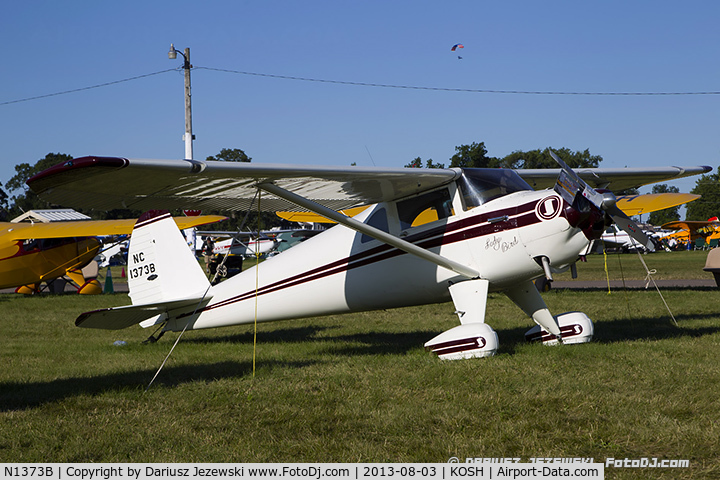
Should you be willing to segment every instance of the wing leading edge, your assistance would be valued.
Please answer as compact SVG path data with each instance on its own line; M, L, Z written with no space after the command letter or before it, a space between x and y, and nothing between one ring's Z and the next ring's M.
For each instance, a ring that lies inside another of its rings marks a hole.
M709 166L669 166L667 167L628 168L593 168L573 169L576 174L594 188L602 188L611 190L615 192L639 187L645 185L665 181L669 181L681 178L706 173L713 169ZM519 169L515 171L536 190L553 187L561 169Z
M390 168L337 167L255 164L213 161L175 160L151 160L92 157L85 157L50 168L27 181L32 190L55 203L66 205L82 205L95 209L130 208L138 210L188 208L228 210L232 211L257 209L256 185L260 183L272 183L325 206L337 210L353 206L388 201L408 196L449 183L462 174L458 169L420 169ZM298 207L282 199L269 196L260 199L260 208L265 211L297 211Z
M82 157L50 168L34 176L27 182L31 189L46 199L58 204L98 209L127 208L142 210L161 208L239 210L257 209L257 184L272 184L334 210L400 199L450 183L462 174L461 169L431 169L301 166L277 164L257 164L215 161L130 159L110 157ZM612 169L605 168L577 170L578 175L595 187L617 190L709 172L711 166L634 168ZM517 170L518 174L537 189L553 187L559 172L558 168L545 170ZM266 193L260 200L260 209L264 211L302 211L298 206Z

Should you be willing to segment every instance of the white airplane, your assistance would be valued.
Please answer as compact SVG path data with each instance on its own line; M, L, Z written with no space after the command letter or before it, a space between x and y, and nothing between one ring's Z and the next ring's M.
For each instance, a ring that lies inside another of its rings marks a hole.
M648 249L639 243L630 235L616 225L612 225L608 226L602 234L599 240L608 248L618 248L624 251L633 251L638 250L645 253ZM653 238L652 232L645 230L642 231L650 237Z
M122 253L127 251L129 243L129 240L125 240L110 244L108 247L102 249L95 258L100 268L104 268L110 266L112 258L122 254Z
M277 246L278 242L276 239L267 237L265 238L253 238L251 233L242 236L247 237L242 239L238 237L236 233L230 232L202 232L203 235L209 235L215 238L219 236L231 237L223 240L215 241L213 249L213 254L218 255L236 255L244 257L249 257L254 256L259 253L261 255L269 253Z
M581 169L577 174L556 157L562 169L544 170L478 169L332 168L184 160L142 160L107 157L84 157L50 168L27 181L30 187L44 198L58 204L104 209L192 208L230 210L309 210L340 223L261 264L257 277L254 267L212 287L167 214L146 214L136 222L129 250L128 280L132 305L82 313L76 320L77 327L119 329L140 323L144 327L158 326L163 332L206 328L453 301L461 324L428 341L425 345L445 360L493 355L498 347L498 335L484 320L488 291L502 291L539 325L525 335L548 342L579 343L591 340L593 323L579 311L552 316L532 280L571 268L592 239L599 237L610 218L650 249L653 244L616 205L613 193L596 191L593 187L621 189L708 172L710 167L680 167L605 169ZM363 204L375 204L352 219L336 211ZM414 222L421 215L426 219L428 210L433 214L430 222Z

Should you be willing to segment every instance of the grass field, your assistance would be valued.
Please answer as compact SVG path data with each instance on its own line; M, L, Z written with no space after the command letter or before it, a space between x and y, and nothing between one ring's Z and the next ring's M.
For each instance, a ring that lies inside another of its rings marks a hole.
M720 474L720 361L720 291L712 289L675 289L662 291L680 326L676 328L655 291L551 291L543 295L553 313L582 309L596 322L595 341L585 345L550 347L525 343L523 335L532 322L502 294L491 294L486 321L498 331L501 349L494 358L443 363L422 348L424 342L458 323L452 303L258 325L254 374L252 326L186 333L152 388L144 391L178 334L166 334L158 344L141 344L150 332L137 327L119 331L82 330L72 324L81 311L130 303L125 294L84 297L74 295L23 297L8 294L0 295L0 455L1 462L445 462L450 457L558 457L629 458L690 459L690 470L607 469L605 478L718 478ZM702 251L645 255L649 267L673 275L707 278ZM593 256L580 269L580 279L604 273L602 256ZM630 279L639 262L634 255L623 255L623 274ZM117 340L127 341L125 346L112 345ZM611 278L620 278L612 267Z

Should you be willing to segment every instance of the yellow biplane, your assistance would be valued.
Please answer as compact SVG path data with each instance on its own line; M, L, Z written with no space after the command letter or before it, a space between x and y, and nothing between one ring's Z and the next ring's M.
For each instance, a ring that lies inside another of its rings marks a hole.
M673 239L678 243L685 246L689 249L695 248L702 249L709 247L713 248L720 243L720 222L717 217L704 221L679 221L669 222L661 226L667 230L675 230L677 231L663 238L667 240Z
M97 279L97 265L93 269L91 264L101 248L101 242L95 236L125 235L131 234L136 219L96 221L92 220L62 221L48 223L0 222L0 289L15 288L17 293L31 294L39 291L41 283L48 283L59 277L67 277L75 284L79 294L98 294L103 291ZM179 228L183 229L221 221L227 217L213 215L209 216L176 217L175 221Z

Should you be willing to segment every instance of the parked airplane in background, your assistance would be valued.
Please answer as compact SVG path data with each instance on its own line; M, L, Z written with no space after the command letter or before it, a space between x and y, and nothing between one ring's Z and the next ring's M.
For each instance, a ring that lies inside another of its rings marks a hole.
M648 194L643 195L621 196L617 197L617 205L626 215L631 216L640 215L673 207L687 203L699 199L700 195L685 193L670 193ZM605 247L622 249L624 251L639 250L644 252L648 250L635 241L631 236L616 225L609 225L601 236L600 240L602 241ZM656 245L659 245L663 234L654 232L650 230L643 230L649 237L653 239Z
M265 255L276 249L279 243L276 239L267 237L261 238L252 238L258 233L248 232L208 231L196 232L196 237L200 239L196 244L194 251L205 255L206 239L212 242L212 254L208 264L209 273L224 278L242 270L243 262L246 258L257 255Z
M720 238L720 221L715 217L705 221L679 221L669 222L661 226L667 230L677 230L663 238L668 240L672 239L689 249L691 249L697 246L701 248L718 245Z
M263 236L262 231L259 239L253 237L257 234L250 232L200 232L201 235L208 235L216 239L214 243L213 253L216 255L233 255L245 257L255 256L257 254L263 255L268 253L275 249L278 243L277 239ZM217 239L224 238L221 240Z
M51 168L31 178L27 184L42 197L59 204L108 209L120 205L135 209L166 208L206 208L224 210L256 210L259 204L265 211L308 210L340 223L264 263L224 282L211 286L168 215L144 215L135 225L129 250L128 281L132 305L84 313L75 322L80 327L118 329L139 323L144 327L161 326L164 331L180 331L314 316L453 301L461 324L428 341L425 345L446 360L493 355L499 346L496 332L484 322L488 291L502 291L540 326L530 331L550 342L578 343L590 340L593 330L592 321L579 311L552 316L531 280L569 269L610 220L617 223L643 245L652 246L649 240L617 206L613 193L597 191L592 187L622 189L708 172L710 166L618 169L582 169L576 173L556 157L561 170L472 169L338 168L183 160L140 160L109 157L83 157ZM364 204L375 204L352 219L336 211ZM438 219L415 227L415 219L430 208ZM555 187L535 192L528 182L540 188ZM100 186L113 184L111 191Z
M37 292L43 282L48 283L57 278L67 276L77 285L78 292L82 294L102 294L102 288L96 278L97 268L83 271L93 260L100 250L101 242L95 237L110 235L126 235L132 232L136 219L96 221L92 220L64 221L46 223L4 222L0 223L0 288L18 287L15 292L29 294ZM220 216L201 216L197 217L179 217L175 219L178 226L185 228L217 222L227 218Z

